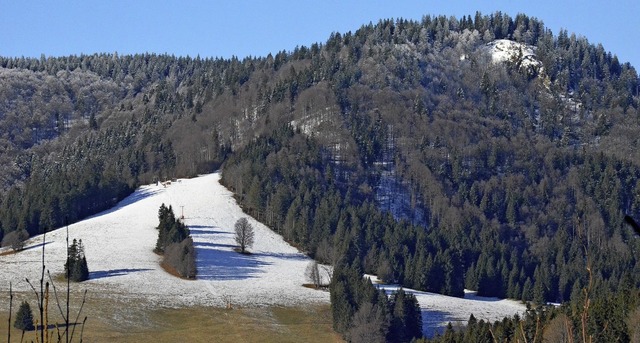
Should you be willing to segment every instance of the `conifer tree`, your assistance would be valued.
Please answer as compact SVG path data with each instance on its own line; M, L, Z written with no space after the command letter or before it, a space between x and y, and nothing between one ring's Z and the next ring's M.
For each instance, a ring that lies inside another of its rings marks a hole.
M84 247L81 240L74 239L71 246L69 246L68 251L68 256L67 261L65 264L65 276L68 276L71 281L78 282L88 280L89 276L88 266L84 251Z
M33 319L33 315L29 304L27 301L23 301L17 313L15 322L14 323L14 328L25 331L30 331L35 329Z
M420 307L414 294L405 292L401 287L392 297L390 304L392 317L391 324L388 337L390 341L397 342L408 342L416 338L422 337L422 319Z

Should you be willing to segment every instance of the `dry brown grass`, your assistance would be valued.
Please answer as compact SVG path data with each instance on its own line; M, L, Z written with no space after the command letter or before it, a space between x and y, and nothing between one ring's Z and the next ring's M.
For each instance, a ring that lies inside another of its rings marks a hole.
M139 342L143 341L160 342L342 342L341 338L332 330L330 305L311 305L296 307L237 308L231 309L200 307L172 309L162 308L149 309L147 304L136 301L101 299L89 295L83 314L79 321L88 316L83 338L85 342ZM6 342L6 336L8 313L4 309L0 314L0 338ZM20 342L20 332L12 328L12 342ZM35 340L35 332L29 332L24 336L27 341ZM50 322L54 322L57 317L54 312L50 310ZM76 338L79 338L79 331L76 331Z
M17 252L11 249L10 250L6 250L2 252L0 252L0 256L4 256L16 254Z
M188 278L184 277L173 267L167 263L166 264L163 260L160 264L161 267L164 271L173 276L184 280L196 280L193 278Z

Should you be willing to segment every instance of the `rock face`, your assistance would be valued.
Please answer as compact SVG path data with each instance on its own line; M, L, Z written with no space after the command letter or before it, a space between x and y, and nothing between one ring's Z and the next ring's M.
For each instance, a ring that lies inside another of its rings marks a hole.
M538 75L543 71L543 64L537 57L535 53L536 47L505 39L500 39L487 44L484 47L491 57L493 63L514 63L522 70Z

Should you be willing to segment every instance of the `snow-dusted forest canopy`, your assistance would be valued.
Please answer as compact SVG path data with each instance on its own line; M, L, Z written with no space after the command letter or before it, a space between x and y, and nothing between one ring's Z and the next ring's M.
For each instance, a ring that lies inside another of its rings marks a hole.
M418 289L461 296L464 288L478 290L478 294L535 301L574 302L565 314L574 319L586 292L606 304L619 304L610 299L633 299L606 313L614 328L602 331L596 318L587 329L599 341L631 334L625 320L635 308L640 277L639 242L622 222L625 214L640 218L639 79L634 67L619 62L616 56L582 37L563 31L553 34L539 20L522 15L513 18L499 13L458 18L425 16L421 21L385 20L345 33L333 33L325 43L303 46L264 57L225 60L143 54L128 56L113 54L34 59L0 57L0 234L25 229L31 236L108 208L142 184L222 169L224 181L247 212L284 236L288 241L318 260L344 269L377 274L382 279ZM335 329L345 328L368 298L353 299L345 285L342 301L352 304L333 316L347 320Z

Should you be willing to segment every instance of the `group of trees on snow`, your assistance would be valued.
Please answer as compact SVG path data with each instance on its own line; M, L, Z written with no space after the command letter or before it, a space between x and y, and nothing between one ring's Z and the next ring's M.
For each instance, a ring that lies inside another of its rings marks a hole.
M75 282L79 282L84 281L89 279L89 271L87 261L85 256L84 247L81 239L79 240L74 239L72 243L68 248L67 260L64 266L65 274L66 277Z
M421 311L417 300L413 294L406 292L401 288L388 297L383 290L376 289L368 278L362 278L362 271L357 262L351 264L346 260L341 260L335 267L332 281L330 286L333 322L334 329L345 337L348 342L411 342L417 338L422 337L422 320Z
M196 252L188 229L182 220L176 217L171 206L166 207L163 202L158 212L159 224L156 228L158 231L158 236L155 252L163 255L163 259L162 263L166 268L176 272L179 276L193 280L196 276Z
M604 316L606 305L622 293L634 298L640 282L639 242L623 224L624 214L640 218L639 79L635 68L583 37L561 31L554 35L541 21L522 14L514 17L499 13L461 17L427 16L417 21L399 19L367 24L353 32L333 33L327 41L264 57L207 59L147 54L126 56L103 54L48 58L0 58L0 123L0 238L21 229L32 235L75 221L115 204L140 184L212 171L222 165L224 185L233 190L244 209L320 262L335 266L342 257L357 264L354 268L412 288L462 296L464 288L476 289L480 295L507 297L540 303L549 301L569 303L570 336L605 331L613 337L632 335L631 323L639 317L634 308L622 307L613 316ZM508 39L531 46L543 67L533 72L521 68L518 59L493 64L485 46L496 39ZM350 302L338 326L345 337L361 308L372 314L377 303L367 297L368 306L347 297L333 297L335 308ZM588 302L588 320L581 326L576 315ZM520 325L516 320L503 323L506 332ZM490 328L478 322L468 325L484 332ZM342 283L360 283L352 277ZM169 248L163 237L160 248Z

